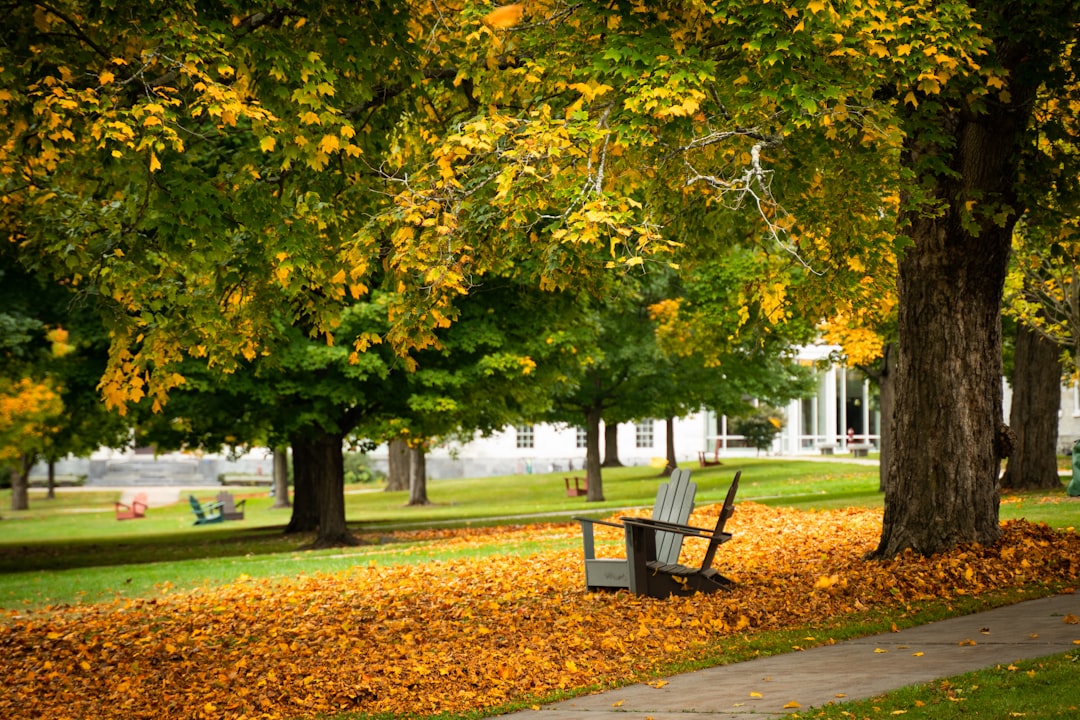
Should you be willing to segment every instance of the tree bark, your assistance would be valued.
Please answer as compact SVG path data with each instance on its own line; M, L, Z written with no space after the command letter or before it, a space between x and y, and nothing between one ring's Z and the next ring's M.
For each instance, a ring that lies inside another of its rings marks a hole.
M405 440L399 439L389 441L388 458L388 478L385 491L401 491L408 490L410 486L409 448Z
M604 425L604 455L602 467L622 467L623 465L619 459L618 440L618 422Z
M666 435L665 450L666 464L664 469L661 474L663 476L670 476L678 466L676 455L674 437L674 417L669 416L665 420L665 427Z
M409 448L409 462L410 496L408 506L421 506L430 504L426 491L426 456L423 448Z
M905 146L904 162L911 167L920 156L936 156L955 171L924 178L923 188L930 187L945 207L942 215L909 212L904 215L912 242L899 262L898 289L899 356L896 371L896 411L882 537L875 555L888 558L910 548L923 556L941 552L963 543L993 544L1000 536L998 475L1002 456L1001 387L1002 371L1000 309L1015 213L1002 223L990 218L989 208L1015 208L1015 155L1022 130L1021 111L1016 107L979 116L944 110L919 114L913 128L924 122L955 140L955 145L920 142L920 130L913 130Z
M310 445L298 437L294 437L291 441L293 469L294 494L291 519L285 530L286 534L293 533L315 532L318 528L319 524L318 501L316 495L316 484L312 476L315 464Z
M49 459L47 466L47 499L55 499L56 476L55 469L56 465L55 460Z
M587 411L585 424L586 436L586 459L585 463L587 487L586 502L599 502L604 501L601 472L600 449L600 433L601 409L598 405Z
M29 480L29 472L33 465L33 456L29 455L21 455L19 461L19 467L12 471L11 478L12 489L11 502L11 510L15 511L28 510L29 508L28 498Z
M889 485L889 474L892 451L892 443L895 407L896 403L895 361L896 349L895 344L887 344L884 349L884 356L880 371L876 376L878 384L881 416L879 438L879 491L886 492Z
M309 476L315 487L315 495L318 519L318 526L316 536L311 546L313 549L355 545L359 542L348 529L345 518L344 485L343 436L337 433L324 432L317 436L303 439L300 444L305 446L304 454L312 465ZM299 455L299 448L294 443L294 451Z
M1012 402L1010 410L1010 426L1014 434L1015 442L1001 483L1003 487L1014 489L1052 489L1062 487L1062 482L1058 473L1056 451L1060 405L1061 369L1059 349L1056 344L1041 336L1027 325L1018 322L1016 344Z
M288 468L289 457L288 452L288 446L275 448L273 455L273 464L274 502L271 508L276 509L292 507L289 497Z

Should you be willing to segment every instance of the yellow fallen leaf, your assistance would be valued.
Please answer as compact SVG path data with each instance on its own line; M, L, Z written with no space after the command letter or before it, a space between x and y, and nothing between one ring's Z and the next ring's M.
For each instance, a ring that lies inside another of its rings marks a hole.
M957 644L963 646L976 646L977 642L969 638L962 641Z
M647 683L650 686L658 689L663 687L670 683L665 680L658 680Z
M847 697L847 694L845 693L838 693L834 696L837 698L843 698Z
M838 583L839 581L839 575L834 574L830 576L822 576L818 578L814 584L814 589L826 589Z
M761 698L764 696L760 693L756 692L751 691L753 692L750 692L750 697L755 698Z
M920 651L919 651L912 654L914 657L920 657L924 656L924 653Z
M620 700L612 704L612 707L620 707L624 704L624 700Z
M895 710L891 712L891 715L899 715L906 714L907 710Z
M1064 617L1064 623L1073 625L1080 624L1080 619L1076 615L1068 614Z
M791 701L783 706L783 709L796 709L801 708L801 704L795 701Z
M881 648L877 648L873 651L878 654L883 654L888 652L889 651Z

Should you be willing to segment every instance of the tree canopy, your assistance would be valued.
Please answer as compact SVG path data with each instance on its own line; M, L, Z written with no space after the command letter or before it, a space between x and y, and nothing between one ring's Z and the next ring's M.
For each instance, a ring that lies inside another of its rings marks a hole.
M358 8L330 2L267 9L239 0L207 7L192 2L17 4L0 34L1 226L29 266L50 270L101 304L113 341L102 391L119 407L148 395L159 405L184 379L180 363L193 358L223 373L287 345L294 331L348 350L353 363L380 342L407 354L439 346L437 333L458 318L457 300L498 276L550 290L603 296L618 273L710 259L723 264L737 246L755 247L757 282L749 283L722 340L735 347L753 306L775 319L856 316L876 300L876 276L897 273L899 345L897 423L880 553L935 552L960 542L991 542L998 536L996 476L1004 449L1000 430L1000 304L1013 224L1049 191L1053 206L1068 214L1075 159L1064 141L1073 137L1077 88L1072 58L1080 10L1072 1L802 0L767 3L619 0L604 5L543 0L497 8L470 2L428 3L386 0ZM378 290L387 293L385 331L351 334L342 327L342 309Z

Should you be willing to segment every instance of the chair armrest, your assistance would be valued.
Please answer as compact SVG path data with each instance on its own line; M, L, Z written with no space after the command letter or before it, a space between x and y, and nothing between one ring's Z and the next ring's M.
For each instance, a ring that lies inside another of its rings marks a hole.
M246 498L235 502L234 504L236 509L240 510L244 508L246 502Z
M220 513L223 509L224 505L221 501L215 501L211 502L203 503L202 505L204 512L216 512Z
M606 525L613 527L622 528L623 524L603 520L575 516L572 519L582 523L582 527L585 528L585 523Z
M715 535L711 530L685 525L645 518L629 518L625 517L621 518L626 525L646 527L661 531L677 533L689 537L699 537L704 539L724 541L731 539L732 534L725 532Z
M595 558L595 549L593 525L597 524L625 529L624 525L619 523L582 517L573 517L581 524L584 557L587 561Z

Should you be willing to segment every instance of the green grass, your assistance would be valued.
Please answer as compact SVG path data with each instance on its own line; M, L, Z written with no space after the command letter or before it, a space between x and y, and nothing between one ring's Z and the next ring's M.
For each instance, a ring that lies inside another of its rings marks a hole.
M954 720L1020 718L1047 720L1055 718L1072 719L1080 716L1080 695L1077 691L1077 678L1080 673L1080 650L1068 653L986 669L971 673L904 688L870 700L844 703L800 713L798 717L855 720L889 718L902 716L906 719Z
M346 488L346 513L352 529L365 541L360 547L313 551L303 550L311 536L285 536L282 531L290 516L289 509L274 509L265 489L238 492L247 499L244 522L195 527L188 503L150 509L145 519L116 522L112 508L118 494L89 491L60 491L54 500L46 500L43 491L31 491L30 511L4 513L0 526L0 608L26 608L152 595L164 587L187 588L227 583L242 575L271 578L301 573L332 572L360 564L399 564L451 558L439 542L386 542L391 531L430 527L464 527L541 522L567 522L574 515L607 516L622 508L651 506L661 479L653 467L604 469L604 503L586 503L583 497L567 498L562 482L567 473L532 474L429 482L430 506L406 507L407 494L357 485ZM881 507L876 467L849 463L748 458L730 460L720 467L692 468L698 506L721 502L736 469L744 471L738 500L809 510L849 507ZM1001 519L1023 517L1062 528L1080 525L1080 503L1066 498L1063 492L1006 495L1001 508ZM512 548L491 544L465 550L469 555L520 554L578 544L573 540L547 540ZM0 504L10 505L10 491L0 492ZM212 498L214 491L196 493L203 501Z

